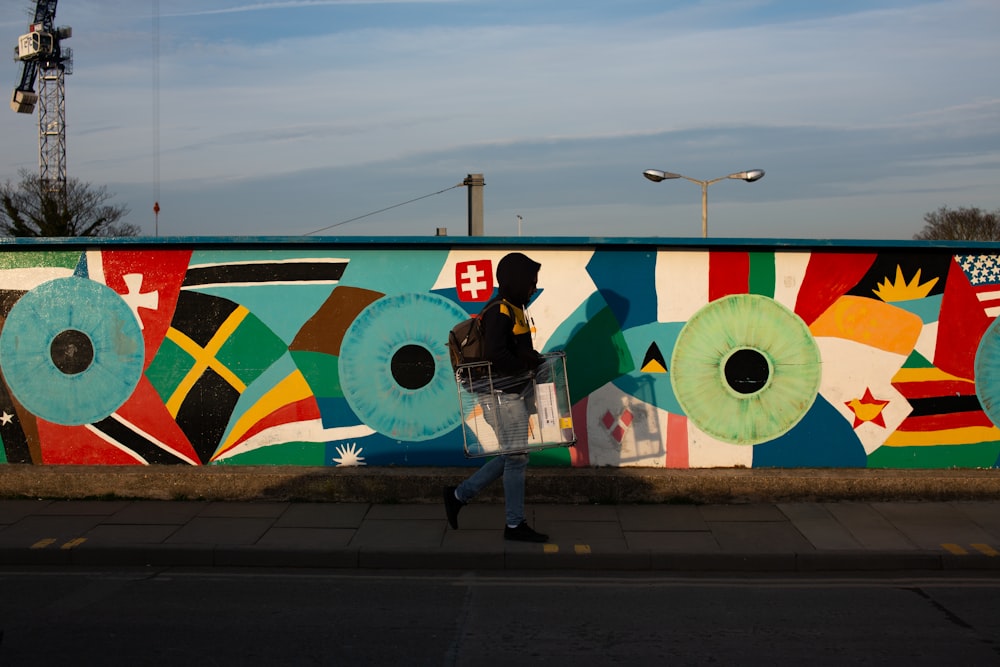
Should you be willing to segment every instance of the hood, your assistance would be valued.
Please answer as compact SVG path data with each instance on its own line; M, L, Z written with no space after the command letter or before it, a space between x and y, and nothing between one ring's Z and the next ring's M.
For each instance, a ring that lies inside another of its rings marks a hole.
M497 263L496 275L499 286L499 294L505 299L518 306L526 305L535 291L538 272L542 265L532 260L523 254L515 252L505 256Z

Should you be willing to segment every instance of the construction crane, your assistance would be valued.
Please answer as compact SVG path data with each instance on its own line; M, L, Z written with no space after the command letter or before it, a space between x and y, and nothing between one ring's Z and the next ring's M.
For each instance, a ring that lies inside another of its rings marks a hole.
M11 108L17 113L32 114L37 103L39 107L39 154L40 184L45 191L65 195L67 178L66 167L65 100L65 75L72 74L72 49L62 47L62 41L72 37L71 27L54 27L57 0L37 0L34 17L27 34L21 36L15 48L15 59L23 64L21 80L13 94ZM39 83L39 93L34 90L36 77Z

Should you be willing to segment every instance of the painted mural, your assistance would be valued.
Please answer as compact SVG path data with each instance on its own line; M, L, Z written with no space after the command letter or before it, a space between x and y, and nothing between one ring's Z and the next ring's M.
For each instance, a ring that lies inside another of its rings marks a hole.
M0 464L403 466L479 465L464 456L460 402L445 342L450 328L477 311L495 292L495 264L511 247L434 243L209 244L204 243L12 245L0 249ZM529 307L538 350L565 351L577 445L536 452L532 464L553 466L740 467L998 467L1000 444L1000 254L962 254L940 247L675 247L633 243L528 244L516 248L542 263L538 291Z

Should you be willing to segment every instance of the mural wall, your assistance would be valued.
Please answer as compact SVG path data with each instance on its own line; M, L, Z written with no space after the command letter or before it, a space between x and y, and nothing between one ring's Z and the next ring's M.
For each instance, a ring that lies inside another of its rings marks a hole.
M325 240L310 244L280 239L255 242L191 242L11 243L0 250L0 463L18 464L440 466L479 465L463 455L463 417L445 343L450 328L479 309L495 292L495 263L514 246L462 240ZM535 453L532 464L553 466L742 467L997 467L1000 451L1000 253L915 243L873 247L855 244L657 245L654 239L599 242L531 241L515 248L542 263L538 292L529 307L538 350L566 352L576 446Z

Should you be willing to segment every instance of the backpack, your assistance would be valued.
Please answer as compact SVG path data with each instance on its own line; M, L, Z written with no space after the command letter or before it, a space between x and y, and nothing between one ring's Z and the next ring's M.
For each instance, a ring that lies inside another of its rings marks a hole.
M485 361L485 338L482 325L481 318L488 309L504 302L501 298L488 304L477 314L455 325L450 331L447 345L449 349L452 366L455 371L462 364Z

